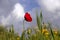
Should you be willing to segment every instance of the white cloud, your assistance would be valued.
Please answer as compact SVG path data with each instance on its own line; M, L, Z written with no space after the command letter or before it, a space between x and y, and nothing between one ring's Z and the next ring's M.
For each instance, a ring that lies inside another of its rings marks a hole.
M41 7L46 13L44 13L44 16L46 14L46 16L49 12L51 14L47 15L51 17L51 19L55 20L53 19L58 19L60 16L60 0L38 0L38 3ZM52 14L52 17L51 16Z
M18 2L17 4L15 4L13 12L13 15L15 15L17 19L23 20L24 18L24 8L22 6L22 4L21 6Z
M41 5L45 7L47 11L54 12L57 10L58 10L58 7L60 10L60 0L42 0L38 0L39 6L41 4L43 4ZM41 1L41 3L39 2Z
M17 22L18 24L18 22L23 20L24 18L23 19L24 14L24 10L23 6L19 3L19 0L0 0L0 11L1 9L0 14L1 18L0 16L1 20L0 18L2 24L6 25L11 24L13 24Z
M22 28L21 26L22 26L23 16L24 15L24 9L23 6L19 3L19 0L0 0L0 24L3 24L3 25L11 25L11 24L14 24L14 28L15 28L16 32L18 28L20 28L19 30L21 30ZM18 31L21 32L21 31ZM18 26L16 27L16 26ZM19 23L19 24L18 24ZM20 27L21 27L21 28Z

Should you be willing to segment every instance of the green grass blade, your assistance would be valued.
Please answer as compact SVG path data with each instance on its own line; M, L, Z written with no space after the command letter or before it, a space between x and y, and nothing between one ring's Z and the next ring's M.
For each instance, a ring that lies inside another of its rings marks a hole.
M38 15L38 13L36 13L36 17L37 23L39 30L41 29L40 26L40 19Z
M21 36L20 40L25 40L25 32L24 30Z
M40 12L40 17L41 23L43 19L42 10Z
M40 21L41 31L42 33L42 22L43 18L42 11L41 9L40 16Z
M52 30L51 25L52 24L48 23L49 25L50 31L53 38L53 40L55 40L54 35Z
M38 12L36 12L36 15L37 23L39 30L41 30L42 33L42 19L43 21L42 10L40 13L40 16L38 16Z

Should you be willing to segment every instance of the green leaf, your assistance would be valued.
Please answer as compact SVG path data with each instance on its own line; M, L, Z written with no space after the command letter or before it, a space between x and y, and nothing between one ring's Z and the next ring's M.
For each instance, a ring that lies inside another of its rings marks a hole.
M50 30L53 40L55 40L53 32L51 26L51 25L48 21L48 23Z
M36 11L36 16L37 24L40 31L40 19L37 12Z
M42 22L43 18L42 13L42 9L40 12L40 21L41 33L42 31Z
M40 16L38 16L38 12L36 10L36 15L37 23L39 30L41 30L42 33L42 22L43 16L42 15L42 11L40 12Z
M40 19L42 23L43 18L42 13L42 9L40 12Z

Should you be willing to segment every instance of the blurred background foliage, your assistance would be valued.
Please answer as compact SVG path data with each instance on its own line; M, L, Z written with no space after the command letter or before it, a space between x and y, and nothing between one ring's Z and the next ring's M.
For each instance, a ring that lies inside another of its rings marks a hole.
M20 36L16 33L14 33L14 31L13 24L11 27L8 32L7 28L2 25L0 25L0 40L20 40Z

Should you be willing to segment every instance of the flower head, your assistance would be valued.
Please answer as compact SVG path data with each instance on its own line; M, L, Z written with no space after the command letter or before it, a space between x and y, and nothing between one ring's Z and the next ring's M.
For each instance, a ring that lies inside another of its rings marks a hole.
M31 16L27 11L24 16L25 20L29 22L33 21L32 20L32 17Z

